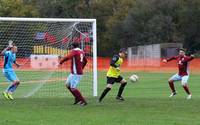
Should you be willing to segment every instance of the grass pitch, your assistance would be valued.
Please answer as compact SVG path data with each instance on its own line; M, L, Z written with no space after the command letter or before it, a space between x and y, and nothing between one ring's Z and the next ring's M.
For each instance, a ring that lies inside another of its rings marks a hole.
M114 85L112 90L105 98L101 104L97 103L97 98L89 96L91 89L91 83L87 85L87 81L84 77L81 84L86 83L80 86L84 95L87 95L88 105L84 107L76 106L72 105L74 99L65 90L63 85L65 73L56 73L52 74L48 72L45 77L41 77L46 73L42 72L38 72L22 71L18 73L18 77L21 79L22 83L17 90L14 96L16 99L12 101L6 100L0 97L0 125L8 125L12 124L17 125L190 125L188 124L196 125L200 125L200 93L199 74L192 74L190 77L189 83L193 96L191 100L186 100L186 96L179 82L176 83L178 94L175 98L169 99L168 97L170 93L167 81L172 74L166 73L150 73L138 72L136 73L140 78L139 82L134 84L129 82L125 89L124 93L125 101L121 102L115 100L115 96L117 93L119 85L118 84ZM98 72L98 81L99 83L98 90L99 96L106 85L105 72ZM0 91L2 92L7 86L3 77L1 75L0 80ZM127 79L132 73L121 73ZM49 81L45 80L43 79L49 79ZM33 92L31 96L30 91ZM24 97L29 94L30 96Z

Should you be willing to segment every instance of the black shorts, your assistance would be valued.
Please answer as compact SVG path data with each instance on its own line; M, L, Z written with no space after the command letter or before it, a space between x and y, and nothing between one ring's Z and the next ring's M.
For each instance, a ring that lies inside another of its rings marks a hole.
M116 77L118 78L112 77L108 77L107 75L107 84L114 84L116 81L118 83L122 81L123 79L123 77L121 76Z

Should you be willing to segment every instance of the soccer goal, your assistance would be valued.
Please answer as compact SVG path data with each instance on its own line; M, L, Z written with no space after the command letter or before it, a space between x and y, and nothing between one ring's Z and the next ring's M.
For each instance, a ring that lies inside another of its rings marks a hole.
M61 57L69 53L70 48L70 44L74 42L78 42L81 49L85 51L88 60L88 64L84 70L84 75L79 86L80 90L82 91L83 95L90 96L97 96L97 55L96 24L96 19L79 19L47 18L12 18L0 17L0 50L8 46L8 41L11 40L15 43L18 48L17 59L18 63L23 65L19 68L15 68L16 73L21 82L19 87L16 92L15 96L20 97L63 97L69 94L65 88L65 81L67 76L70 72L70 62L65 63L61 68L57 65ZM0 79L0 83L3 87L7 86L6 80L1 74ZM1 56L1 69L3 66L3 59Z

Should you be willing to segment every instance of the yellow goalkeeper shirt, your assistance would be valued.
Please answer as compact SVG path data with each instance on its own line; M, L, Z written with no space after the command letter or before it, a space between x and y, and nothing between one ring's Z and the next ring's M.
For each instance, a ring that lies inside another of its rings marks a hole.
M123 59L118 55L114 55L112 59L111 60L109 69L107 73L108 78L109 77L112 77L117 78L120 74L120 67L123 62Z

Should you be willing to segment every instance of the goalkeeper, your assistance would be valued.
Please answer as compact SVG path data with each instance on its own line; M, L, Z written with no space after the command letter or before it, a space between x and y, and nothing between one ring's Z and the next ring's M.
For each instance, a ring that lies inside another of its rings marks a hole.
M123 91L127 83L125 79L120 75L120 67L123 62L123 59L126 57L127 53L126 49L124 48L122 48L117 55L114 55L111 60L109 69L107 73L107 85L103 92L102 93L98 101L101 102L102 100L111 89L113 84L116 82L121 84L119 88L118 93L116 97L117 100L124 101L124 98L122 96Z
M2 55L4 56L4 61L3 74L6 78L8 81L9 82L11 83L8 87L3 93L3 96L7 99L13 100L12 94L16 89L20 83L20 82L15 73L12 64L13 66L13 62L17 67L21 66L16 62L16 58L17 48L12 42L12 44L8 44L10 45L2 51L1 54ZM13 41L8 41L11 42Z

